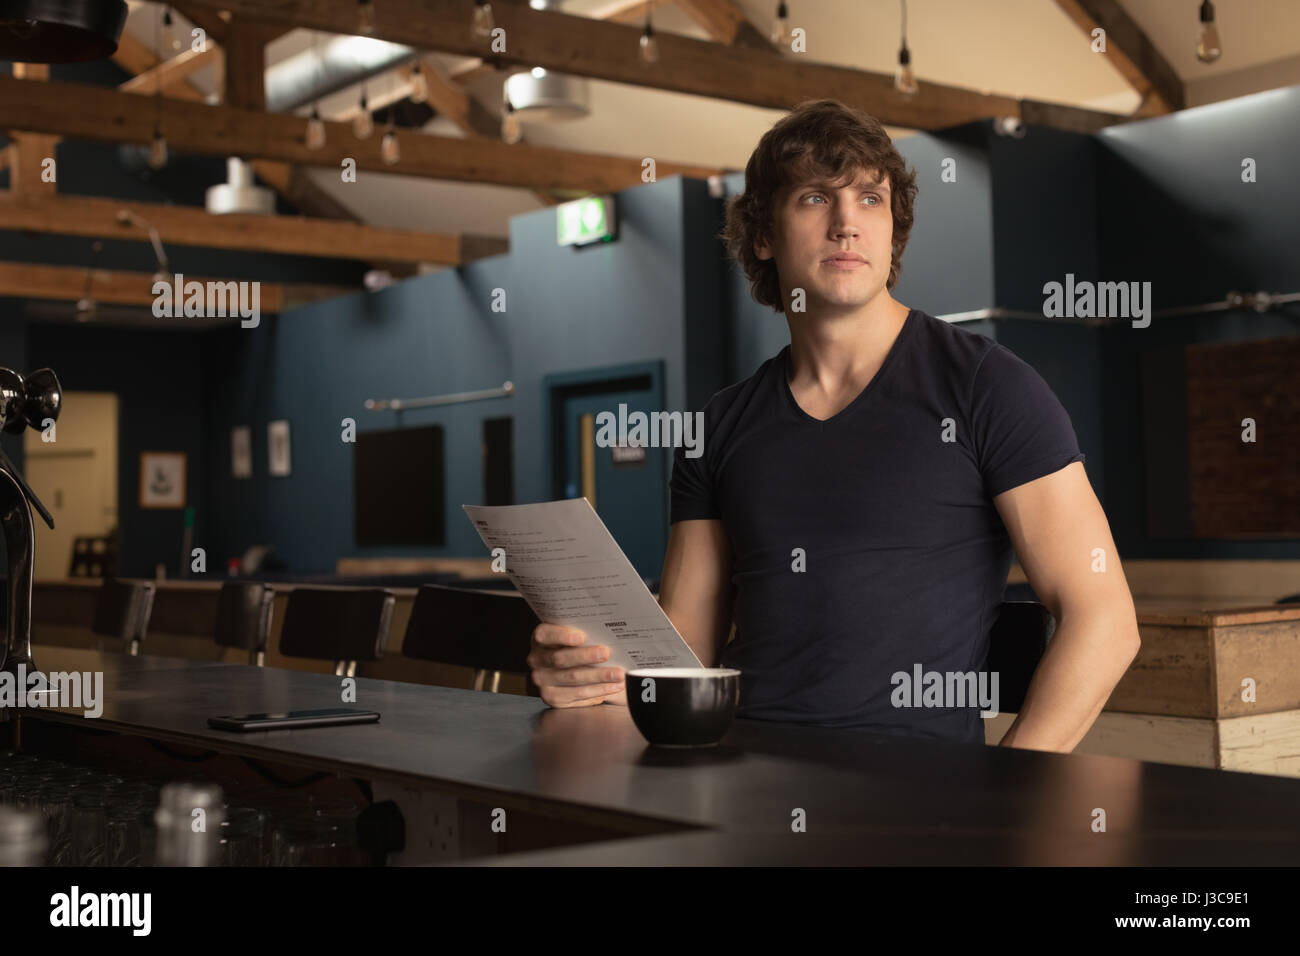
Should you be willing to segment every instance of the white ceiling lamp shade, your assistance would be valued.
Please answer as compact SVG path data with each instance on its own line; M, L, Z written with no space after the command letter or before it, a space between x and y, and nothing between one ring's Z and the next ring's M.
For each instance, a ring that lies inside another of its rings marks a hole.
M206 192L206 209L210 213L219 215L237 213L264 215L273 215L275 195L271 190L255 185L252 166L236 156L227 159L228 181L211 187Z
M588 85L586 79L557 73L539 68L530 71L512 74L505 82L504 94L516 118L523 121L548 122L564 122L585 118L590 115Z

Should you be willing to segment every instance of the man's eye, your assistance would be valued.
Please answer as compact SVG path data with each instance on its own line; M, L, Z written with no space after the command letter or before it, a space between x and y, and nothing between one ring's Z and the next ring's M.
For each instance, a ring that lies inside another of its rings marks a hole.
M813 199L825 199L821 194L810 194L805 197L805 201ZM879 205L881 201L879 196L875 194L868 194L867 198L869 198L875 201L874 205Z

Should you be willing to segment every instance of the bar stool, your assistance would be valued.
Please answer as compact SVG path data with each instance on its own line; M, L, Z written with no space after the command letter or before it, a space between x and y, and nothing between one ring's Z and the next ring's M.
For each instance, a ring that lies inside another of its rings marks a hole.
M98 592L92 628L94 634L121 639L127 643L127 653L132 656L138 655L139 647L147 632L155 593L155 583L146 581L129 581L111 578L104 580Z
M1000 604L998 616L990 632L990 643L985 671L999 674L999 711L1017 714L1023 705L1030 681L1045 651L1047 643L1055 629L1055 620L1045 606L1036 602L1004 602Z
M271 627L274 590L259 582L223 582L219 597L213 638L218 646L240 648L248 651L250 665L264 667L265 651Z
M279 642L279 652L285 656L335 661L335 675L354 677L357 661L375 661L381 658L390 627L395 598L391 592L383 589L340 589L296 588L290 592Z
M473 690L483 690L486 677L490 676L489 692L497 693L502 672L528 674L526 660L531 648L531 634L540 621L523 598L513 593L455 588L438 585L424 585L417 594L402 646L403 656L447 664L475 668Z

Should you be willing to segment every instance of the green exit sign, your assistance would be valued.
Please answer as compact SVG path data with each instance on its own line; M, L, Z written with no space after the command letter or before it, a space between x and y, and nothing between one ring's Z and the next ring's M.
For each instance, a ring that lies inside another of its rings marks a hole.
M559 205L557 209L557 243L562 246L582 246L597 242L613 241L616 226L613 196L592 196Z

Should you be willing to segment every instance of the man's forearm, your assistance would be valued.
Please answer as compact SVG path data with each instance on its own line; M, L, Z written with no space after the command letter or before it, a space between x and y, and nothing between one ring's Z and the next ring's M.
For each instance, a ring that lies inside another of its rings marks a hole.
M1102 710L1110 694L1136 655L1140 642L1135 616L1127 609L1114 612L1092 610L1063 617L1031 681L1023 707L999 746L1070 753L1088 731Z

